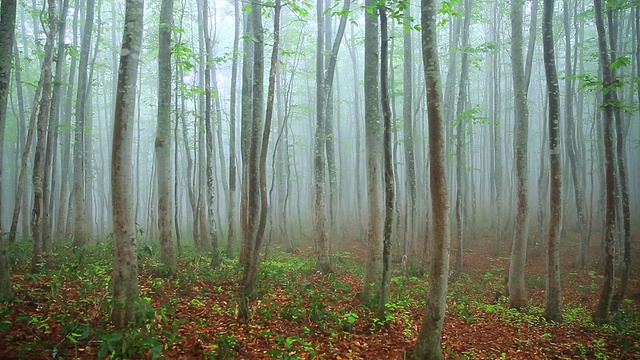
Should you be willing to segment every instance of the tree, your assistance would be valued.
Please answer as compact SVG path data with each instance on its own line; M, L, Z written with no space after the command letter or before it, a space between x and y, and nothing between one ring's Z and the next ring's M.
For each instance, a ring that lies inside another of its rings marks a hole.
M403 38L403 106L402 113L403 123L404 157L406 173L406 179L409 196L406 197L407 204L406 217L407 230L405 232L405 247L403 251L411 261L415 261L416 251L416 225L415 221L416 215L416 187L415 152L413 124L413 64L412 60L413 54L411 31L404 31ZM409 3L404 12L404 18L405 26L410 26L411 16L410 6Z
M172 213L174 196L171 185L171 75L171 37L173 18L173 0L163 0L161 4L158 44L158 107L157 128L155 144L157 169L158 203L158 223L160 234L160 261L168 275L174 275L176 268L174 249L174 226Z
M122 48L119 65L116 104L115 108L111 173L113 227L113 237L115 246L113 284L113 306L111 318L116 327L120 328L136 320L135 307L139 297L136 243L136 231L133 213L132 178L132 170L133 124L139 61L142 38L144 0L126 0L126 6Z
M391 259L392 225L394 212L395 208L394 204L395 198L394 167L392 155L391 132L392 132L391 121L392 116L389 97L388 62L389 54L388 56L389 41L387 19L387 9L383 6L378 9L380 18L381 45L380 58L380 77L381 101L383 117L383 154L385 201L385 214L383 226L382 277L377 313L377 318L384 322L386 305L389 299L391 271Z
M469 71L467 50L462 52L459 93L457 101L456 128L456 186L457 184L455 210L456 214L458 247L456 255L456 260L453 273L454 278L462 273L464 241L466 236L465 231L466 220L464 214L466 211L466 194L467 176L466 172L467 168L466 159L466 125L465 114L467 103L467 94ZM462 34L462 41L461 45L464 49L468 45L469 39L469 30L471 19L471 14L472 2L469 0L465 0L465 13Z
M44 165L49 115L51 103L52 81L52 66L54 42L54 38L56 31L55 4L53 0L48 0L48 23L49 27L46 37L45 50L40 79L42 83L42 93L38 108L37 132L37 136L32 177L34 194L33 208L31 215L31 226L33 237L33 245L31 269L33 273L37 273L42 263L42 229L42 214L48 210L44 208Z
M517 180L516 194L517 198L517 208L511 254L508 285L510 306L514 308L524 308L528 303L525 283L525 273L527 242L528 212L528 201L527 196L528 176L527 172L528 166L528 110L522 48L523 38L523 4L521 0L511 0L511 29L512 33L511 48L515 122L514 143L515 169Z
M605 244L604 282L598 304L592 316L595 324L601 324L608 320L613 296L614 256L616 224L616 214L615 157L613 120L613 88L613 79L611 75L609 52L606 31L604 25L601 0L594 0L595 19L597 32L600 65L602 73L602 93L604 122L603 127L603 137L605 161L605 185L606 197Z
M74 213L75 217L74 222L74 245L80 247L88 244L88 239L85 209L86 197L91 195L86 193L85 184L86 171L85 146L85 123L86 115L85 111L89 98L88 83L92 80L88 78L88 70L89 53L91 46L91 36L93 27L95 0L87 0L84 30L81 44L79 68L78 85L75 118L76 116L75 131L75 137L73 159L74 172L73 181Z
M228 237L226 247L227 258L232 256L236 225L235 226L236 190L237 184L236 175L237 171L236 158L236 109L237 87L238 57L238 51L240 32L240 25L241 21L239 0L234 0L234 32L233 53L232 68L229 113L230 130L229 147L229 190L230 188L228 203L229 203L228 218Z
M340 45L346 26L347 15L349 11L350 1L345 1L338 30L329 53L325 69L323 60L325 34L322 0L318 0L317 7L317 17L318 27L316 57L316 90L317 94L316 105L316 129L314 147L314 162L315 200L315 218L316 232L318 236L318 265L324 273L332 272L329 254L329 236L327 224L326 197L325 185L326 159L332 156L331 152L332 146L328 145L332 140L328 139L332 135L327 133L327 126L330 115L331 91L335 72L336 62Z
M381 167L382 163L380 153L381 137L379 79L378 14L376 10L377 2L373 0L365 0L364 76L365 124L367 197L368 201L369 215L367 237L367 246L364 270L363 291L360 297L366 301L370 301L376 290L380 287L382 272L382 257L381 200Z
M243 275L241 281L241 293L239 301L238 317L246 323L250 321L249 304L255 295L260 247L263 239L260 229L262 220L262 211L266 211L266 194L261 194L261 162L262 158L260 149L264 99L263 79L264 69L264 39L262 22L261 5L260 0L251 0L251 11L248 17L248 21L251 25L249 35L254 38L252 49L253 63L243 62L243 78L251 65L248 82L243 79L243 101L247 101L246 106L250 103L251 119L243 113L243 127L249 125L251 129L243 129L247 134L249 149L247 158L248 166L246 178L249 182L244 189L246 193L246 214L243 214L245 224L244 228L243 251L241 258L243 269ZM276 14L274 18L274 28L279 25L279 16L280 6L275 6ZM245 97L245 86L251 86L251 97ZM264 128L268 145L268 132L271 128L265 124ZM277 52L277 35L274 33L274 47Z
M0 115L0 189L2 189L3 181L3 172L4 144L9 86L9 81L11 73L15 32L16 10L17 1L13 0L2 0L0 7ZM4 301L12 298L13 294L11 287L10 276L10 268L8 260L5 238L2 226L2 209L4 205L0 193L0 301Z
M422 0L421 4L422 50L424 72L427 94L428 128L429 132L430 182L431 199L433 214L433 239L430 256L428 294L422 323L412 355L413 359L444 359L440 343L445 314L448 272L449 268L449 254L448 249L450 240L449 225L449 205L446 175L446 165L443 114L443 105L441 95L441 83L439 69L436 22L436 0Z
M324 40L324 21L323 4L324 0L317 0L317 25L316 66L316 126L314 146L314 158L315 222L315 231L317 235L317 245L318 250L317 261L320 268L324 273L332 272L329 254L329 237L327 225L327 221L325 193L325 173L326 169L325 152L325 125L326 121L325 108L325 94L323 82L323 62Z
M562 321L562 304L560 284L559 239L562 220L562 182L561 151L559 147L560 137L560 98L557 71L555 61L553 31L553 20L554 0L544 0L543 29L543 55L549 102L549 115L548 120L550 172L550 217L546 259L547 267L545 312L544 316L549 320L558 322Z

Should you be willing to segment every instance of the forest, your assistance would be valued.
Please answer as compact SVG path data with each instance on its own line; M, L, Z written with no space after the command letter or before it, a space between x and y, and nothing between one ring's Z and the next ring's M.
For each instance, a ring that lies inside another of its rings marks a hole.
M640 180L640 0L0 0L0 359L638 359L640 355Z

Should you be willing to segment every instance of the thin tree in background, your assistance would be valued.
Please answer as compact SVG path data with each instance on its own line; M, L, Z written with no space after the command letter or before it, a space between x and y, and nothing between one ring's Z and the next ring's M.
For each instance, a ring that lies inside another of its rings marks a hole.
M569 17L570 12L568 6L568 1L563 1L563 22L565 34L565 111L565 135L566 139L565 143L573 184L577 215L578 225L580 236L579 249L575 261L575 267L580 268L584 268L586 262L587 252L589 245L589 237L587 233L587 224L586 220L584 190L578 166L581 161L578 154L575 136L575 122L573 109L574 89L572 77L571 54L572 50Z
M234 31L233 54L231 80L229 120L230 124L229 153L229 194L228 203L229 207L228 214L228 235L226 247L226 256L231 258L233 254L233 245L236 227L235 222L236 196L237 181L236 176L237 171L236 156L236 110L237 86L238 60L239 56L238 52L240 32L240 24L241 24L239 0L234 0Z
M465 226L467 222L465 217L466 209L467 175L466 142L467 122L465 118L465 114L467 103L467 93L469 73L468 56L468 51L462 51L461 68L459 92L457 101L456 126L456 199L455 206L458 248L456 254L456 260L453 272L453 279L462 273L463 257L463 252L466 234L465 233ZM464 4L465 12L463 24L461 48L468 46L469 38L469 30L471 19L472 0L466 0Z
M317 33L316 56L316 126L314 146L314 168L315 212L315 232L317 236L317 260L319 268L325 273L332 272L329 254L329 238L327 222L325 184L326 180L325 133L326 116L325 112L326 108L325 104L326 102L323 82L324 78L324 70L323 53L325 49L324 40L324 19L323 6L324 0L318 0L316 5L317 7Z
M133 209L132 168L133 126L139 59L142 40L144 0L127 0L125 13L123 39L118 74L117 94L115 108L111 176L111 186L113 221L113 236L115 247L113 281L113 308L111 314L111 319L117 328L121 328L135 320L135 305L139 298L136 240L136 232Z
M211 119L212 99L212 89L215 85L212 82L212 76L213 58L212 53L213 51L211 37L209 31L209 14L207 1L200 2L202 11L202 23L205 51L205 68L204 75L205 79L204 83L205 91L205 129L206 143L205 147L206 151L206 201L208 229L208 236L211 247L211 264L212 268L218 267L221 261L218 239L217 226L214 210L215 210L215 188L214 184L215 180L214 167L215 158L214 152L213 133L213 124Z
M405 30L403 36L403 98L403 110L402 114L403 122L404 157L406 173L406 179L409 197L408 195L406 199L407 205L406 216L405 247L403 251L408 257L408 262L410 263L416 260L416 224L415 220L416 214L416 182L414 133L413 128L413 64L412 59L413 55L412 44L412 31ZM404 11L404 26L410 26L411 16L410 5L407 1L407 6Z
M528 304L525 282L525 273L527 242L528 210L527 188L528 184L528 176L527 172L528 166L528 110L523 59L523 2L519 0L511 0L511 27L512 33L511 48L515 119L514 143L515 169L517 180L516 196L517 200L517 206L509 272L508 286L510 306L514 308L523 308Z
M53 53L57 21L55 15L55 4L54 0L47 0L48 27L44 51L44 56L40 79L42 83L42 94L39 102L37 119L36 131L37 137L34 158L32 177L34 195L33 204L33 208L31 214L31 228L33 239L31 271L37 273L42 264L42 252L43 224L42 220L43 212L47 211L44 207L44 165L49 115L51 103L52 83L52 69Z
M422 50L424 73L427 92L428 129L429 137L429 157L431 161L430 172L430 187L433 216L433 233L429 267L429 279L425 311L419 334L411 357L416 360L431 359L444 359L440 343L445 315L449 259L448 251L450 239L449 216L449 204L446 174L446 163L442 98L438 54L436 20L436 0L422 0L421 4Z
M15 31L17 1L13 0L2 0L0 7L0 115L0 189L2 188L3 180L3 168L4 138L6 125L6 121L9 87L9 83L11 76ZM8 261L6 244L2 226L2 209L4 205L0 195L0 301L10 300L13 296L10 279L10 266Z
M560 99L558 79L555 61L553 31L553 20L554 0L544 0L543 29L543 52L545 72L547 83L549 106L548 128L549 136L550 182L550 213L546 260L547 269L545 310L544 315L547 319L558 322L562 321L562 302L560 282L559 242L562 220L562 177L560 139Z
M173 18L173 0L162 0L160 12L158 60L158 94L157 127L155 144L157 171L158 201L158 225L160 233L160 261L168 275L175 275L176 265L174 251L174 226L172 213L174 197L171 184L171 75L171 37Z
M381 205L381 167L382 163L380 154L381 140L380 102L379 87L379 76L378 13L375 9L378 3L373 0L365 0L364 73L365 123L366 151L366 164L367 191L369 214L367 237L367 246L364 270L363 289L361 296L362 300L369 302L380 285L382 273L382 248Z
M606 322L609 317L613 294L614 282L614 256L616 225L616 207L615 158L613 119L613 88L613 81L611 73L609 53L606 31L604 26L602 0L594 0L595 19L600 57L600 67L602 71L603 92L602 97L603 102L602 106L604 119L603 130L603 137L605 161L605 188L606 194L605 245L604 282L598 304L592 316L595 323L600 324Z
M89 239L89 235L87 232L87 222L85 210L86 201L86 197L91 195L86 193L85 180L86 175L85 142L85 127L86 107L89 100L88 77L89 53L91 46L91 38L93 27L95 0L87 0L84 27L80 50L80 55L77 98L75 116L76 120L75 125L75 135L73 159L74 174L73 179L74 217L74 236L73 240L74 246L80 247L86 245Z

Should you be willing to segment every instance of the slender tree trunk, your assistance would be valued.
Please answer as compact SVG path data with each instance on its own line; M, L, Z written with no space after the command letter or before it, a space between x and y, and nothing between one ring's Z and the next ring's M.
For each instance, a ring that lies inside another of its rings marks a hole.
M515 222L508 282L510 306L514 308L523 308L528 304L525 282L525 273L528 224L528 176L527 172L528 166L528 110L524 67L522 55L523 3L519 0L511 0L511 15L512 35L511 48L514 95L515 121L514 147L517 182L516 196L517 200L517 210Z
M59 131L60 107L62 92L62 81L63 67L65 55L64 42L66 23L66 18L69 6L69 0L64 0L61 6L58 22L59 26L58 31L57 55L51 102L51 107L49 117L49 128L47 136L46 151L46 155L44 167L43 188L43 207L44 211L43 218L43 222L42 247L45 252L49 251L51 247L51 239L54 234L52 215L54 212L54 208L56 184L55 167L57 156L57 147Z
M323 54L325 50L324 40L324 13L323 6L324 0L317 0L317 25L316 62L316 124L314 148L314 160L315 220L315 232L317 236L317 261L319 268L325 273L332 272L329 254L329 238L327 222L325 191L326 174L326 162L324 145L326 140L325 127L327 115L326 112L326 102L323 80L324 67Z
M549 320L558 322L562 321L562 302L560 282L559 242L562 220L562 179L560 137L560 98L557 71L555 61L553 31L553 20L554 0L544 0L543 31L543 52L549 102L549 116L548 120L550 171L550 216L546 258L547 268L545 309L544 316Z
M391 271L392 222L395 208L394 204L395 200L394 167L392 156L391 134L392 130L391 119L392 115L389 101L388 60L388 45L389 39L387 21L387 10L383 7L379 8L381 38L380 64L380 77L381 101L383 117L383 139L385 206L385 214L383 227L382 278L377 313L378 320L386 321L385 310L389 298Z
M172 213L174 197L171 185L171 65L171 37L173 18L173 0L162 0L160 12L158 66L158 115L155 144L157 171L158 201L158 223L160 235L160 261L167 275L174 276L176 269L174 250L174 226Z
M575 131L573 108L573 95L574 91L573 82L571 79L572 74L571 59L571 43L568 2L563 1L563 18L565 34L565 72L566 76L565 83L565 130L567 154L569 159L570 169L573 182L575 202L576 202L577 217L580 236L579 248L574 265L578 268L584 268L586 261L588 246L588 241L586 225L584 190L581 182L578 168L579 158L576 150Z
M466 51L462 52L459 94L457 101L457 110L456 119L457 123L456 132L456 203L455 207L457 230L457 238L458 246L454 268L454 278L462 273L466 220L464 215L466 211L466 193L467 189L466 158L466 128L467 126L465 117L469 71L468 66L468 55ZM464 48L468 45L469 39L469 32L472 2L469 0L465 0L465 14L462 34L462 42L461 46Z
M406 214L407 230L405 233L405 247L402 254L407 255L407 262L410 263L416 261L416 191L416 182L414 133L413 129L414 125L413 118L413 65L412 31L405 31L403 33L403 90L404 94L403 99L403 123L404 157L406 173L406 186L408 190L408 196L405 198L408 203ZM410 24L411 15L410 6L407 6L404 12L404 20L406 24Z
M86 199L91 194L86 194L85 181L85 176L91 176L86 174L85 143L85 120L86 112L85 108L90 98L87 88L88 88L88 64L94 15L95 0L87 0L86 7L86 13L80 54L78 86L76 105L76 113L74 152L73 160L74 170L73 188L74 204L74 246L81 247L87 244L90 236L87 232Z
M42 67L40 79L42 83L42 94L37 111L37 126L36 131L37 135L32 176L34 196L34 201L31 216L31 228L33 236L33 244L31 270L34 274L38 272L42 265L42 218L44 210L44 167L48 122L51 103L52 83L52 65L53 57L54 39L56 31L55 4L54 0L47 0L48 23L49 27L46 37ZM33 111L36 112L35 106Z
M501 109L501 63L500 48L499 46L493 59L492 73L493 77L493 118L495 122L493 126L494 144L493 152L494 158L494 177L496 208L496 233L494 255L499 255L502 241L502 210L503 188L503 165L502 155L503 149L501 128L502 124L500 109ZM500 11L494 7L493 14L495 26L495 41L499 44L501 40Z
M136 234L132 198L132 155L134 110L140 51L142 40L144 2L140 0L126 0L125 23L119 68L117 94L115 108L112 157L111 180L114 229L113 234L115 246L113 284L113 306L111 318L116 328L121 328L135 321L136 317L135 310L139 297L136 243Z
M15 33L15 29L17 1L13 0L2 0L0 11L0 118L0 189L2 188L3 182L3 169L4 137L6 125L6 119L9 89L9 83L11 76L11 72ZM0 301L5 301L10 300L13 296L10 279L10 266L8 261L6 245L4 235L0 235ZM2 209L4 204L0 195L0 234L4 233L2 226Z
M233 256L233 245L235 238L235 233L236 227L235 223L237 178L236 142L236 109L237 87L238 59L239 55L238 51L239 43L241 18L240 17L240 7L239 0L234 0L234 36L233 49L232 72L231 80L229 120L230 124L229 155L229 193L228 204L229 208L228 213L228 235L226 247L226 256L230 258Z
M611 311L617 311L628 291L631 260L631 225L629 195L626 159L626 139L627 131L624 130L622 109L618 106L614 108L615 118L615 129L614 127L616 142L616 160L619 189L619 194L616 198L619 204L621 232L622 239L620 252L622 257L620 280L620 286L617 293L613 297L611 305ZM608 14L611 44L612 62L615 58L617 37L617 20L615 20L612 7L609 7ZM617 94L614 90L611 95L615 103L619 103ZM615 70L612 68L612 79L616 79Z
M213 125L211 120L212 98L211 89L217 85L212 85L212 71L213 61L212 54L213 50L209 32L209 14L207 1L202 1L201 3L203 26L203 33L205 45L205 56L206 60L204 76L205 76L205 114L206 150L206 183L207 205L208 235L211 245L211 268L219 267L221 260L218 241L217 225L214 212L215 208L215 183L214 164L215 160L213 134Z
M255 290L260 247L262 242L262 237L259 230L261 219L262 206L267 206L262 201L261 190L260 157L260 132L262 128L264 97L263 81L264 67L264 42L262 20L262 7L259 0L251 0L251 12L248 17L248 22L252 23L250 34L254 39L252 48L254 63L243 63L243 67L252 66L251 76L245 84L243 78L243 86L251 84L251 98L242 98L251 103L251 127L248 131L250 145L247 159L248 163L247 177L248 183L246 189L247 194L246 207L246 226L242 258L243 272L241 283L241 293L239 301L238 317L247 324L250 320L249 304L255 295ZM269 132L270 126L264 126L265 132ZM279 3L276 7L279 16ZM277 44L274 40L275 46L277 53ZM245 118L243 113L243 123ZM274 20L280 17L276 16Z
M449 268L449 202L446 177L443 105L441 98L441 87L438 56L436 21L436 5L434 0L421 0L421 14L423 63L428 103L427 102L429 133L430 187L433 216L433 234L430 257L428 293L422 325L412 355L412 359L444 359L440 343L445 314L447 287L447 281Z
M614 259L616 216L615 159L612 94L613 90L603 91L603 112L604 120L603 137L605 161L605 175L606 207L605 230L605 243L604 282L599 301L593 316L593 321L598 325L608 321L613 296L614 284ZM594 0L595 19L598 36L598 44L600 55L600 65L603 76L603 90L610 87L613 80L611 74L609 55L609 49L607 45L607 37L604 25L601 0Z
M377 4L372 0L365 0L365 41L364 80L365 102L365 128L367 160L367 192L369 213L367 237L367 246L364 273L362 299L366 302L371 302L376 290L380 287L382 272L382 245L383 240L381 222L382 215L381 186L381 138L379 80L379 34L378 15L374 8Z

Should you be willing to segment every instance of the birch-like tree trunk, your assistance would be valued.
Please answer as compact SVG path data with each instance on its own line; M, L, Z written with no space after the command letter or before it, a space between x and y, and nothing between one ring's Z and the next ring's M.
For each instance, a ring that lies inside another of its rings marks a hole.
M44 209L44 166L49 116L51 103L52 83L52 72L53 50L54 46L57 21L55 15L55 4L54 0L47 0L48 27L49 27L46 37L42 67L40 79L42 83L42 94L37 111L37 124L36 131L37 137L34 158L34 162L32 176L34 196L33 208L31 214L31 228L33 239L31 271L37 274L42 264L42 216L46 209Z
M235 234L236 226L235 222L236 202L237 175L236 144L236 110L237 88L238 61L239 55L238 50L239 46L240 28L241 21L239 0L234 0L234 31L233 54L231 82L229 120L230 124L229 153L229 179L228 216L228 235L226 247L226 256L230 259L233 255L233 245L235 238Z
M562 302L560 280L559 242L562 220L562 178L560 136L560 97L558 79L555 61L553 26L554 0L544 0L543 29L543 52L545 73L547 82L549 105L548 130L549 134L550 182L550 214L546 261L547 269L545 310L544 315L547 319L558 322L562 321Z
M367 191L369 214L367 236L366 256L364 269L363 290L360 298L366 302L370 302L381 284L382 268L382 216L381 181L382 177L381 170L382 165L381 156L381 129L379 82L379 36L378 13L375 9L377 2L373 0L365 0L364 79L366 158L366 167Z
M88 91L88 78L89 52L91 48L91 38L93 27L95 0L87 0L83 35L81 43L79 67L78 86L75 115L76 119L75 124L73 162L74 171L73 184L74 210L74 238L73 242L74 246L81 247L87 244L90 236L87 232L87 221L85 209L87 193L85 183L86 170L85 147L85 112L87 103L90 99Z
M433 235L430 256L428 294L421 328L412 355L412 359L444 359L440 344L445 314L448 274L449 268L449 245L450 239L449 216L449 202L446 177L443 105L441 95L441 83L439 69L436 22L436 0L421 0L421 14L423 61L424 73L427 92L428 129L429 131L430 187L433 216Z
M611 74L609 52L607 44L607 34L604 26L602 0L594 0L595 19L600 57L600 65L603 77L603 86L602 105L604 120L602 136L604 145L605 167L604 187L606 194L605 244L604 281L598 304L592 316L595 323L600 324L606 322L609 317L613 295L614 283L614 258L616 223L616 197L617 193L615 183L615 145L613 119L613 111L612 96L614 91L610 88L613 80Z
M528 225L528 109L522 47L523 41L523 4L521 0L511 0L511 25L512 33L511 48L515 119L514 144L515 167L517 179L516 194L517 203L515 224L512 245L508 284L510 307L515 308L523 308L528 304L525 281L525 273Z
M383 225L382 273L381 277L380 292L376 316L382 321L386 320L385 313L386 305L389 299L391 271L392 224L395 207L395 196L394 167L392 153L391 134L392 130L391 120L392 116L389 97L390 93L388 75L389 71L388 67L389 61L389 41L387 19L387 11L385 7L379 7L381 41L380 62L380 75L381 105L383 117L383 153L385 204L385 213Z
M135 321L135 307L139 297L136 240L136 232L133 208L132 169L133 125L136 94L136 86L143 28L143 0L127 0L125 13L123 39L118 74L118 82L115 109L111 174L112 204L114 226L113 233L115 248L113 282L113 306L111 318L116 328L121 328Z
M2 0L0 11L0 118L0 189L2 188L3 180L3 169L4 137L6 125L6 119L9 89L9 82L11 75L12 62L15 34L15 28L17 1L13 0ZM13 296L10 279L10 267L7 255L6 243L4 235L0 235L0 301L10 300ZM0 195L0 234L3 234L2 224L2 209L4 205Z
M162 0L160 14L158 60L158 96L157 127L155 144L157 171L158 201L158 224L160 235L160 261L167 275L174 276L176 269L174 250L174 226L172 213L174 197L171 181L171 78L171 35L173 23L173 0Z

